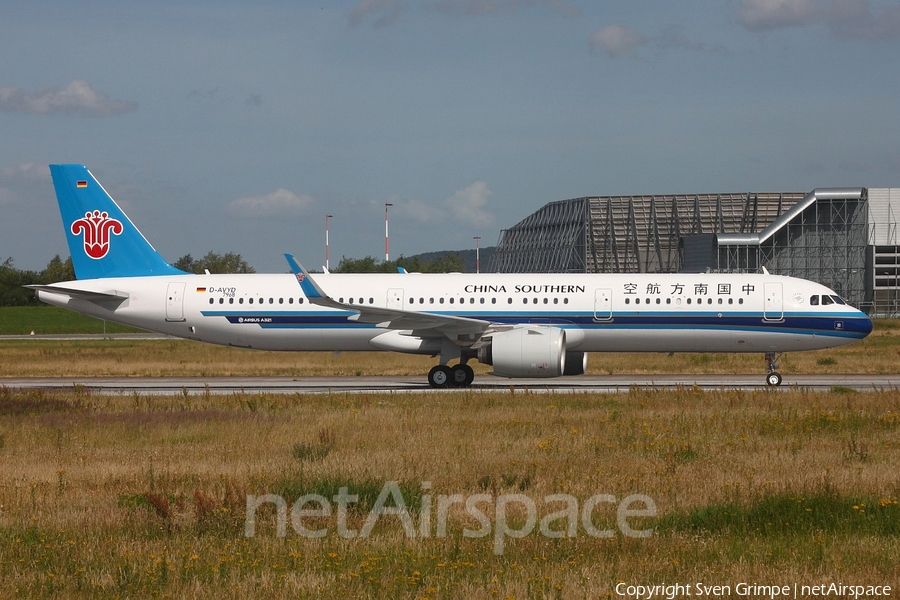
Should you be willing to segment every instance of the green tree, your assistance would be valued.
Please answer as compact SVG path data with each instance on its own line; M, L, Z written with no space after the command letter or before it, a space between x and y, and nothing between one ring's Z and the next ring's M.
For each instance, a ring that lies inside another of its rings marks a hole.
M19 306L36 303L36 300L32 291L23 287L25 285L39 283L39 275L32 271L21 271L15 268L13 258L9 256L0 266L0 306Z
M76 277L71 257L69 256L64 262L58 254L48 264L46 268L41 272L40 277L41 283L52 283L64 281L71 281L76 279Z
M434 273L463 272L465 268L465 262L462 256L457 253L445 253L433 261L425 262L418 257L400 257L394 261L379 261L371 255L361 259L343 257L337 267L331 271L337 273L396 273L398 267L402 267L409 272Z
M208 271L214 274L247 273L256 273L255 269L244 260L240 254L231 252L223 254L218 254L210 250L203 258L196 260L189 254L183 256L176 261L173 266L184 271L193 273L202 274Z

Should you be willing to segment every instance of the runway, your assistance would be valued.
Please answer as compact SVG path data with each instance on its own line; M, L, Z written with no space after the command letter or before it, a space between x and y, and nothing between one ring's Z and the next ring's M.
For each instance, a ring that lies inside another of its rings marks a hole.
M860 391L900 388L900 375L785 375L783 384L777 388L768 388L761 373L750 375L628 375L564 377L552 379L509 379L480 375L471 387L464 389L431 389L424 376L334 377L169 377L103 378L0 378L0 386L10 389L75 391L112 395L222 394L295 394L394 393L485 393L489 392L572 393L624 393L634 386L652 389L671 389L696 386L704 390L727 389L789 391L801 388L822 391L851 389Z

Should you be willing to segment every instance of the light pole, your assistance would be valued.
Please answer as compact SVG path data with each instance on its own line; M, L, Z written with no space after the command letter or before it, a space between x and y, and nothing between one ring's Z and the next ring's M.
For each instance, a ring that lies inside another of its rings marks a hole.
M480 273L480 242L481 236L475 236L473 238L476 242L476 273Z
M388 210L394 204L390 203L385 203L385 262L389 262L389 225Z
M325 219L325 265L326 271L330 270L329 257L329 218L333 218L333 215L329 214L326 214Z

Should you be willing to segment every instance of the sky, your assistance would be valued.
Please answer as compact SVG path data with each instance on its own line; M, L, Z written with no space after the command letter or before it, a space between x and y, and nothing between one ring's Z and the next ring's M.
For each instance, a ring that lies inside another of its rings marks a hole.
M796 191L832 186L900 187L900 2L883 0L588 1L584 0L359 0L311 2L292 0L0 1L0 262L11 257L16 268L40 270L56 255L68 256L47 164L84 163L162 255L171 262L186 254L239 252L258 272L287 272L284 252L294 253L308 268L320 269L325 260L325 214L329 214L331 266L342 257L384 256L385 204L390 203L390 258L430 251L495 245L501 233L548 202L592 195Z

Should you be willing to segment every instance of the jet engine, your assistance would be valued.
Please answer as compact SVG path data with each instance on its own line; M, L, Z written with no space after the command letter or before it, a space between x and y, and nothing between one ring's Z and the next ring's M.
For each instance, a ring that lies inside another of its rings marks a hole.
M506 377L557 377L563 374L566 368L565 331L557 327L527 326L492 334L490 343L478 349L478 362L494 366L494 375Z

